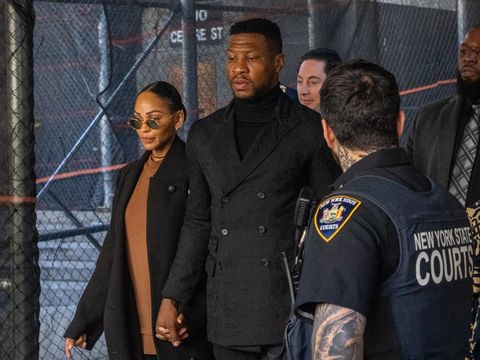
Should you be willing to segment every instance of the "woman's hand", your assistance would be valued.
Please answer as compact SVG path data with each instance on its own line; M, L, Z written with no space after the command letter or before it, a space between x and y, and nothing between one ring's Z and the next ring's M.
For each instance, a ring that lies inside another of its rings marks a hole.
M176 347L180 345L181 341L188 337L188 331L183 314L179 314L175 302L170 299L163 299L157 316L156 327L156 337L162 340L170 341Z
M73 347L79 347L83 349L85 349L87 345L87 342L86 335L84 334L76 339L68 338L67 336L65 343L65 352L67 359L71 359L72 357L72 353Z

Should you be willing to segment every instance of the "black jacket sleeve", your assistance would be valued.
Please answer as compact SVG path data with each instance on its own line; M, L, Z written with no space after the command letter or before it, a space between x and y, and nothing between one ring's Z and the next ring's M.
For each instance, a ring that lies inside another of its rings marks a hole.
M201 142L193 127L186 145L189 186L189 195L187 200L185 217L180 236L179 243L175 259L169 273L169 276L164 286L162 293L162 297L173 299L182 303L189 303L204 272L205 260L207 256L211 225L210 218L210 212L211 198L209 186L196 156L196 147L201 146Z

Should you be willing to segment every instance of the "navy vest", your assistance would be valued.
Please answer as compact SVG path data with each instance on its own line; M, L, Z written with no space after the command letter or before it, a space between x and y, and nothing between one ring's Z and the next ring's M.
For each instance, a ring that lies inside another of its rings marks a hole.
M465 211L453 196L446 190L432 183L431 192L416 192L384 177L368 175L351 180L337 194L356 196L367 200L379 207L388 215L397 230L400 248L399 264L394 274L377 288L377 297L368 314L365 336L365 358L391 359L463 359L466 354L470 328L472 297L472 260L473 250Z

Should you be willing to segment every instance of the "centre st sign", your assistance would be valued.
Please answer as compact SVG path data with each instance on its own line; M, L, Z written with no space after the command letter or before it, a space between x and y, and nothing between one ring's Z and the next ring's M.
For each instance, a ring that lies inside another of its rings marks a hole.
M224 34L224 30L222 14L220 11L203 10L196 10L196 37L199 45L206 44L218 44L223 42ZM181 46L183 39L183 32L181 28L181 23L179 18L172 24L169 36L170 45L174 47Z

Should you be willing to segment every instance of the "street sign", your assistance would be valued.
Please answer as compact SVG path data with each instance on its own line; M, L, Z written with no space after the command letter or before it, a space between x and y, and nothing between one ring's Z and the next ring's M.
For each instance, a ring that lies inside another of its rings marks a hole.
M218 11L201 9L202 10L196 10L196 32L197 42L199 45L210 44L218 44L223 42L224 34L223 17L222 12ZM170 44L174 47L181 46L183 39L183 32L181 28L181 22L178 17L172 24L169 39Z

